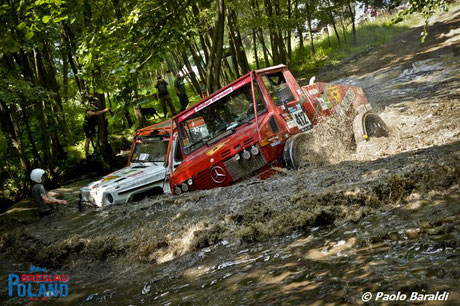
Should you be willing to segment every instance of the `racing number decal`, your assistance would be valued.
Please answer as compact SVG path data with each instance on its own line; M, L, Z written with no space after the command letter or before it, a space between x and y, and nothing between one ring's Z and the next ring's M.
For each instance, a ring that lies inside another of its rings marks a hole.
M298 110L294 112L293 111L292 115L295 120L297 124L301 130L311 125L311 124L308 118L305 113L301 110Z
M307 125L307 123L305 119L305 115L302 113L297 113L299 114L295 114L295 119L298 125L301 126Z

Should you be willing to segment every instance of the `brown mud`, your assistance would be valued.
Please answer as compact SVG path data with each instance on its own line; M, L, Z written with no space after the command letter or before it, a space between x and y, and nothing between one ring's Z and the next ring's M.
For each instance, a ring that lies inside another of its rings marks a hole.
M334 79L338 83L363 86L373 106L389 127L391 136L350 143L349 131L341 128L340 119L320 125L304 148L304 168L294 172L282 169L269 180L250 179L230 187L185 194L179 197L166 195L127 205L112 206L102 210L79 212L77 206L78 188L88 182L80 182L54 191L59 197L68 199L69 205L61 208L55 215L38 220L36 209L25 201L0 216L1 283L7 284L8 272L28 270L31 265L70 273L69 296L59 301L75 304L175 304L179 303L206 304L276 304L280 303L303 304L360 304L362 293L369 291L434 293L441 290L450 291L449 303L456 304L460 301L459 279L460 209L460 89L458 46L459 8L453 8L449 13L438 16L425 46L418 43L420 28L412 29L363 58L318 76L319 80ZM5 303L22 304L25 300L8 296L6 285L0 288L0 298Z

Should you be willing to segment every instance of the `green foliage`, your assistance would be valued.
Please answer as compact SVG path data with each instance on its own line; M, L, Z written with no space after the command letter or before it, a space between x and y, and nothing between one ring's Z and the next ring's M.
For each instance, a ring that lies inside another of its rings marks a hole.
M18 77L19 73L17 72L6 71L0 67L0 101L4 101L7 105L14 104L29 105L41 99L45 98L48 92L41 87L35 86L30 82Z
M4 54L8 54L18 52L23 45L27 46L34 42L31 41L37 33L46 31L50 26L53 26L68 18L63 12L62 7L64 2L60 0L44 0L28 1L12 0L0 6L0 22L3 28L7 30L0 34L0 57Z
M399 12L397 16L393 18L389 24L396 24L403 21L405 16L417 13L420 13L423 17L425 21L424 28L420 34L422 43L424 42L428 34L427 27L429 24L429 18L433 16L438 9L440 9L444 11L448 11L448 1L444 0L413 0L407 2L407 4L401 12ZM402 4L403 0L392 0L391 3L391 8L396 8Z
M316 52L314 56L310 58L306 49L295 49L293 56L293 67L295 71L309 77L315 75L322 67L330 65L338 65L342 60L354 55L368 50L373 47L380 45L406 30L417 20L417 17L408 18L403 22L397 25L388 25L389 20L393 17L388 15L379 18L373 23L365 22L357 27L358 44L354 47L351 42L351 29L347 29L346 35L349 39L345 42L341 33L342 46L340 48L334 35L328 39L326 33L315 41Z
M126 147L139 124L134 118L133 108L140 100L155 93L156 74L164 74L167 69L178 70L184 65L182 56L191 56L191 51L200 52L203 47L210 48L216 15L214 0L135 0L131 1L79 0L10 0L0 3L0 102L8 109L0 114L12 118L9 112L13 111L18 129L16 137L21 140L26 161L20 159L17 146L13 146L12 134L4 129L0 134L0 153L3 158L0 162L0 183L3 187L2 194L14 198L27 180L26 165L47 167L61 177L83 172L79 167L84 157L84 134L82 128L84 117L86 95L105 96L107 105L114 109L114 117L107 115L110 140L117 152ZM285 43L286 34L304 26L307 18L330 22L331 16L350 19L345 0L312 1L308 0L274 1L233 0L226 2L227 9L236 12L236 26L241 34L246 54L251 56L253 30L264 35L266 46L273 53L269 31L280 36L278 43ZM335 65L346 57L384 42L406 28L404 23L399 27L386 27L381 23L358 27L359 45L351 47L350 38L339 47L334 37L315 39L316 53L312 58L307 58L308 48L294 50L292 67L313 74L324 65ZM421 9L424 16L430 16L436 7L445 5L442 0L417 0L393 22ZM107 169L111 166L101 155L96 154L92 161L97 169ZM191 106L200 100L195 88L190 83L186 87ZM143 107L154 107L161 116L162 110L159 100L152 100ZM171 83L170 94L176 109L181 107ZM51 161L60 147L64 149L67 156ZM134 125L129 129L124 119L127 112L132 119ZM267 17L267 3L273 5L273 17ZM227 25L224 45L230 51ZM381 0L371 0L372 6L381 6ZM263 50L257 41L260 60ZM164 119L150 120L152 124ZM64 121L68 132L63 128Z

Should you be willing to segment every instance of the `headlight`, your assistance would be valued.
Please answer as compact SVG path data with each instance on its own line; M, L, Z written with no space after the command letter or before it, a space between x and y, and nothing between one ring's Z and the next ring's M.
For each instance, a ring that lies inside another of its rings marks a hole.
M187 181L187 184L191 186L193 183L192 177L191 179L190 177Z
M234 159L237 161L239 161L241 158L240 154L236 153L234 156Z
M252 155L256 155L259 154L260 151L259 150L257 146L253 146L251 149L251 151Z
M183 192L187 192L189 190L189 186L185 183L183 183L181 187L181 188Z
M180 195L182 192L181 188L179 188L181 187L177 185L174 190L175 192L175 194Z
M249 160L251 158L251 154L250 152L245 150L243 153L243 155L242 153L244 159Z

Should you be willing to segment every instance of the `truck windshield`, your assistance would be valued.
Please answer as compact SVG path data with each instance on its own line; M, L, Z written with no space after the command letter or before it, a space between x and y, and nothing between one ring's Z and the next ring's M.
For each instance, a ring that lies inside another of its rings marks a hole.
M246 81L246 84L236 89L240 84L236 84L204 103L209 102L208 106L200 109L179 124L180 128L182 145L185 154L189 154L199 148L222 135L227 132L232 130L239 126L247 123L254 118L254 110L251 83ZM263 104L258 86L254 86L258 112L265 109L264 102ZM222 95L227 91L227 95ZM195 110L201 106L200 104Z
M168 141L161 138L163 137L144 137L135 139L135 144L132 155L131 159L131 163L140 162L164 162L167 151Z

